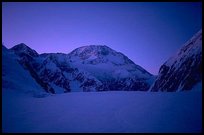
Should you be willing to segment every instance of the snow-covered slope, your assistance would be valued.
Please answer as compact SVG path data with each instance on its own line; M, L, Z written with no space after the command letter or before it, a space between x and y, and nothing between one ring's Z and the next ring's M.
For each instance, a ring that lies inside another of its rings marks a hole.
M18 55L19 54L20 55L24 54L25 56L25 54L30 56L33 57L38 56L38 53L34 50L30 48L23 43L21 43L11 48L11 50L15 50L13 51Z
M20 65L18 61L18 57L13 53L9 51L6 47L2 45L2 87L3 91L6 89L16 89L20 91L18 92L24 92L33 94L33 96L38 96L38 97L46 95L44 91L39 85L32 77L29 73L28 71L24 70L22 66Z
M156 92L142 92L134 91L128 92L122 91L112 92L114 91L102 92L91 92L81 93L83 92L74 93L58 94L44 98L32 98L8 89L2 93L2 129L3 133L42 133L46 132L51 133L71 133L75 132L100 133L145 133L174 133L178 132L191 133L202 133L202 95L201 91L175 92L170 93Z
M34 50L25 45L26 44L20 43L22 44L19 44L15 46L8 50L12 53L15 53L18 57L18 61L22 66L24 69L28 71L33 79L47 92L52 93L56 93L52 86L51 85L51 84L44 80L40 77L37 70L36 71L36 66L37 68L38 64L36 64L36 60L39 56L39 54Z
M70 64L71 66L87 72L89 73L97 79L103 84L104 88L112 90L146 90L150 87L149 80L154 79L154 77L148 72L138 65L137 65L133 62L127 57L123 54L112 49L104 45L88 45L90 46L86 46L80 47L74 50L70 53L69 54Z
M141 67L137 65L121 53L117 52L106 46L97 45L93 45L81 47L74 50L70 54L56 53L49 53L39 54L35 51L24 44L19 44L10 49L13 52L19 56L20 62L23 66L26 69L30 72L32 76L47 92L56 93L62 93L72 91L93 91L114 90L148 90L154 77L149 73Z
M39 68L37 70L40 77L41 75L41 79L46 80L49 82L54 83L55 85L67 90L68 91L96 91L100 89L99 87L101 84L101 83L87 72L83 71L79 71L77 67L73 67L70 65L70 61L68 56L67 54L57 53L51 53L47 54L41 54L36 60L36 62Z
M131 76L137 76L141 78L148 78L152 75L149 73L141 67L137 65L121 53L117 52L110 48L104 45L92 45L88 46L84 46L76 49L69 54L71 64L75 66L85 70L91 73L98 78L103 79L109 79L126 78Z
M156 80L152 86L150 91L177 91L190 90L198 83L202 84L201 83L202 79L202 28L200 31L193 36L190 40L186 42L182 48L173 56L168 60L160 67L159 74ZM201 90L202 85L198 85L201 86L199 89Z

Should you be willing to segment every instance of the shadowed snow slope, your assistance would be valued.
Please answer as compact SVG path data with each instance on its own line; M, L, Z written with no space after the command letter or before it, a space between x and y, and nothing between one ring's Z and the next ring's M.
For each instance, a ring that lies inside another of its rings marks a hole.
M89 133L98 132L143 132L141 133L150 132L202 132L202 95L201 91L176 92L172 93L152 92L140 92L132 91L128 92L122 91L94 92L82 93L84 92L73 93L59 94L42 98L37 98L29 97L22 93L7 89L3 91L2 95L3 99L2 114L3 132L58 132L91 132Z
M160 68L158 76L154 83L150 89L152 91L178 91L191 90L197 83L201 83L202 79L202 28L200 31L193 36L190 40L186 42L182 48L173 56L164 63Z
M6 47L2 46L2 84L3 84L2 88L11 89L16 89L20 90L20 92L30 93L34 94L34 96L40 96L46 95L44 91L39 85L32 77L28 71L24 69L23 68L19 63L18 61L18 57L12 52L9 51Z

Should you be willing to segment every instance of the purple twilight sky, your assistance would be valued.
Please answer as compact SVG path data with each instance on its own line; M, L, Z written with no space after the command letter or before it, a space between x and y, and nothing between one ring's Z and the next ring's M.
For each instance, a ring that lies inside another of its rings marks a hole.
M57 52L68 53L78 47L86 45L106 45L115 50L121 52L127 56L137 64L141 66L151 73L157 75L159 70L159 67L185 43L190 38L198 31L202 28L202 2L197 2L193 3L187 2L183 3L167 2L143 2L102 2L92 3L88 2L84 3L80 2L74 3L70 2L50 3L39 2L41 3L34 2L24 3L4 2L2 5L2 41L5 46L9 48L20 43L24 43L39 53L50 52Z

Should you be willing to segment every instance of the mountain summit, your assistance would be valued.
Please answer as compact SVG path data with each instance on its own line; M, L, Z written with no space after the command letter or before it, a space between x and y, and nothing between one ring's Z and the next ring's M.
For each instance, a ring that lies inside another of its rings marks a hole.
M155 77L144 69L129 59L128 57L121 53L116 51L105 45L93 45L83 46L75 49L71 52L67 54L59 53L49 53L39 54L34 50L22 43L15 46L10 49L7 49L2 45L2 52L8 52L16 55L12 55L19 63L44 90L45 92L52 93L60 93L76 91L113 91L118 90L131 91L129 90L138 91L177 91L190 90L194 87L201 84L202 76L202 30L201 30L196 34L187 42L184 45L178 52L164 63L161 67L155 82Z
M105 88L105 89L114 90L146 90L149 88L150 84L154 78L151 74L144 69L138 65L137 65L126 56L123 54L112 49L105 45L89 45L91 46L86 46L80 47L74 50L70 53L69 52L70 65L82 71L86 71L87 72L101 82Z
M13 52L19 57L19 62L25 69L29 71L31 75L41 86L46 92L57 93L61 93L73 91L96 91L119 90L140 90L144 91L148 90L151 84L155 77L138 65L137 65L126 56L123 54L112 49L107 46L103 45L92 45L80 47L74 50L70 54L57 53L53 53L39 54L34 50L30 48L24 44L19 44L9 49Z
M34 50L29 47L25 44L23 43L21 43L11 48L10 50L13 50L17 55L22 54L26 54L32 57L38 56L38 53Z
M125 64L134 64L134 62L133 62L124 55L121 53L117 52L114 50L105 45L89 45L91 46L86 46L80 47L74 50L70 53L71 58L72 56L73 61L79 60L85 63L93 64L104 63L108 62L108 61L114 64L122 65ZM75 59L73 59L74 56Z
M153 75L151 75L151 74L138 65L137 65L126 56L125 55L110 48L104 45L89 45L91 46L86 46L80 47L76 49L69 54L69 58L71 62L71 64L79 67L85 69L90 72L97 75L101 74L103 78L106 75L102 72L109 73L108 79L109 78L116 78L120 76L121 77L128 77L131 75L135 75L139 77L142 77L147 78Z

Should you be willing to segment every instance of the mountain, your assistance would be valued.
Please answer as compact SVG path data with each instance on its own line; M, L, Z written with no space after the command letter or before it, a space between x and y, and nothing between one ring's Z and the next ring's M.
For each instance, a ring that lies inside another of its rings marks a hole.
M148 78L152 75L141 67L137 65L126 56L121 53L114 50L104 45L92 45L88 46L84 46L76 49L69 54L69 58L72 65L78 67L87 71L91 73L101 80L104 79L110 79L125 78L134 76L138 76L144 78Z
M183 91L190 90L197 85L200 85L200 89L201 89L202 73L202 28L200 31L193 36L190 40L186 42L182 48L173 56L166 61L160 68L158 76L154 83L150 89L150 91Z
M80 71L76 68L72 67L69 62L69 59L67 54L57 53L51 53L47 54L41 54L40 57L37 58L35 64L34 62L34 66L39 75L41 79L46 81L52 85L55 90L57 89L59 90L60 88L62 93L64 89L65 90L67 90L63 92L78 91L93 91L94 88L98 90L99 90L100 82L86 72Z
M37 82L31 77L29 72L23 69L23 67L19 64L17 56L6 48L6 47L2 45L2 88L7 90L12 89L16 89L20 92L27 93L31 93L33 96L38 97L43 97L47 95L45 92Z
M103 45L89 45L91 46L86 46L80 47L74 50L70 53L67 55L69 55L70 63L71 66L80 69L78 70L83 70L89 73L97 79L103 84L104 89L115 90L147 90L150 86L149 82L154 78L151 74L144 69L138 65L137 65L126 56L123 54L112 49L107 46Z
M95 91L118 90L140 90L144 91L148 90L151 84L155 77L149 73L144 69L133 62L126 56L121 53L114 50L106 46L102 45L93 45L80 47L74 50L70 54L56 53L47 53L39 54L34 50L25 45L26 44L21 43L8 50L18 55L19 62L23 67L25 69L30 72L31 75L36 81L46 92L51 93L61 93L75 91Z
M11 48L11 50L15 50L13 51L18 55L23 55L21 54L26 55L27 55L31 57L35 57L39 55L36 51L30 48L26 45L23 43L21 43Z

